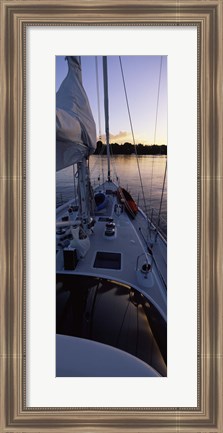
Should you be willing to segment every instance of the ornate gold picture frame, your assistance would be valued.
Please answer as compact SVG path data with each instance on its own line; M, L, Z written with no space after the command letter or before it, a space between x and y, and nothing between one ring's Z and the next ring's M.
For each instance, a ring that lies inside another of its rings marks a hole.
M210 432L221 433L223 429L222 405L223 383L222 333L223 325L222 291L223 269L222 265L223 249L222 243L223 199L222 177L223 165L222 127L223 111L223 35L223 0L185 0L174 2L170 0L86 1L66 0L62 2L46 0L1 0L1 144L0 148L1 232L0 239L1 258L0 321L1 325L0 362L1 371L0 416L1 433L32 432L120 432ZM25 344L26 278L26 248L25 182L26 172L25 150L26 142L26 94L25 71L26 30L28 26L39 25L78 25L176 25L192 25L197 27L198 37L198 168L198 304L198 406L191 408L90 408L86 409L72 408L26 408L25 374L26 360Z

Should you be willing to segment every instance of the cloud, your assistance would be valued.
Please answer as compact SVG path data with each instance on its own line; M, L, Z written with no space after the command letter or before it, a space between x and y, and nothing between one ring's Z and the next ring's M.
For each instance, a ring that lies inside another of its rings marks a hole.
M117 134L111 134L113 133L108 134L110 135L110 141L116 141L121 142L125 141L131 137L131 133L126 131L121 131ZM105 141L106 137L104 133L101 138L102 138L102 141Z
M110 142L112 143L116 142L120 144L125 144L123 143L128 142L133 143L133 140L132 135L130 131L121 131L117 134L114 134L110 133ZM144 144L148 144L148 141L136 135L135 138L136 144L140 144L138 143ZM104 133L101 137L102 141L104 142L106 141L106 137Z
M112 139L119 140L124 140L122 139L126 140L127 137L131 136L130 132L124 131L120 131L119 133L115 135L111 134L110 136Z

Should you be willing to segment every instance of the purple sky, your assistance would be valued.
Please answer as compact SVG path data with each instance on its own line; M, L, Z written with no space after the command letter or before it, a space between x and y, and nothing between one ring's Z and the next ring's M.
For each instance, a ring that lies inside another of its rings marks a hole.
M121 56L122 63L134 133L136 144L140 143L145 144L167 144L167 56L154 56ZM125 141L133 142L131 132L121 72L120 64L118 56L108 56L108 78L110 142L124 143ZM98 135L99 131L96 75L95 56L82 56L81 58L83 83L88 97L95 121ZM103 88L102 65L102 57L98 55L99 85L101 122L102 138L104 142L104 101ZM56 56L56 91L67 73L67 62L64 56ZM160 84L158 110L157 109L159 81L160 76Z

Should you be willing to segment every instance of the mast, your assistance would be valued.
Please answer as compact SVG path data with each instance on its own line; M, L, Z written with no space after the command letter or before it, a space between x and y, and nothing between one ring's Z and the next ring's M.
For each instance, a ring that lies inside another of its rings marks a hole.
M109 113L108 94L108 82L107 63L107 56L103 56L103 69L104 89L104 102L105 118L105 122L106 142L107 155L108 173L108 179L109 183L111 181L110 176L110 154L109 135Z

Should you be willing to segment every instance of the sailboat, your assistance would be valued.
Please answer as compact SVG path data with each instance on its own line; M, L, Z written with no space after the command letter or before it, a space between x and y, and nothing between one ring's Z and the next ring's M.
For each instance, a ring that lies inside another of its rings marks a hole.
M105 125L107 152L107 179L93 189L90 180L89 158L96 148L96 129L88 98L82 83L80 58L75 56L66 57L68 64L68 73L57 93L56 134L56 153L57 171L76 163L78 183L78 197L70 200L56 209L56 377L63 377L165 377L167 373L167 243L159 229L136 203L128 191L112 179L110 164L108 83L107 74L107 57L103 57Z

